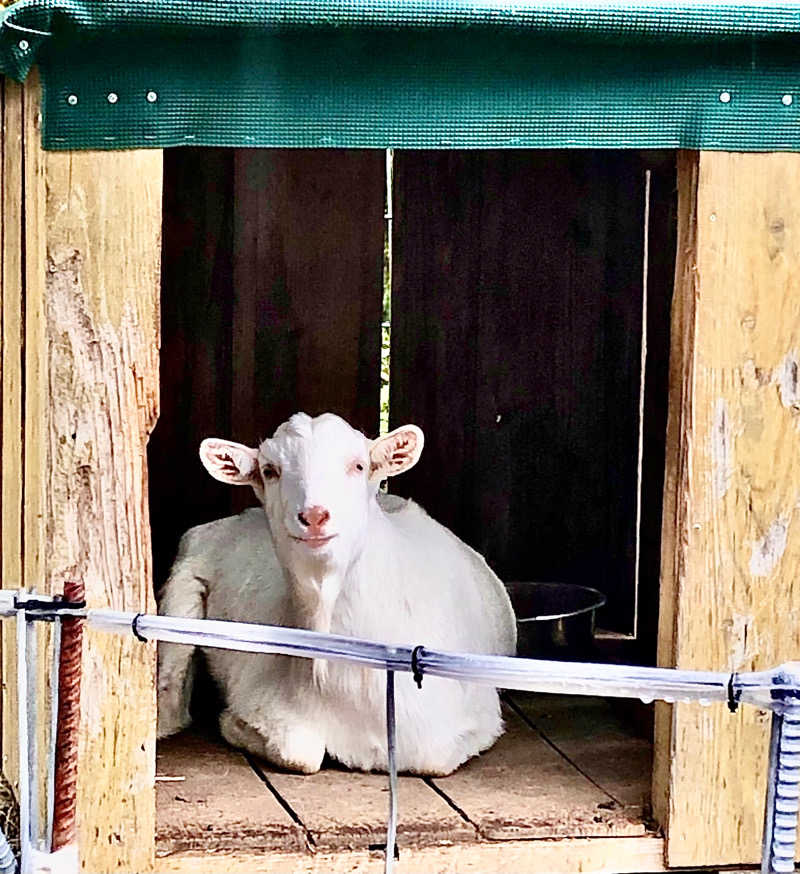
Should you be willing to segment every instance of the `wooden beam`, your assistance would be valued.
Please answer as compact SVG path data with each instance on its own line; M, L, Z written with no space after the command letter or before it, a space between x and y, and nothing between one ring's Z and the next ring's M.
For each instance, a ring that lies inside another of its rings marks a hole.
M3 174L18 172L4 152L20 141L22 183L3 187L3 216L21 216L16 255L8 237L3 237L3 583L44 591L61 591L65 579L84 579L89 606L143 611L154 609L147 501L146 442L157 417L162 152L44 153L39 145L39 88L34 81L20 90L6 84L6 128L14 120L14 139L4 139ZM78 799L79 841L85 870L151 871L154 857L155 646L90 632L85 638ZM13 701L4 704L4 756L14 746ZM22 513L18 516L20 482L23 489ZM6 260L22 256L21 268Z
M558 840L502 841L402 850L396 869L399 874L414 872L492 872L498 874L573 874L577 871L648 874L667 870L663 861L663 840L654 836L613 838L585 838ZM211 870L220 870L232 874L346 874L378 874L385 869L382 853L361 850L348 852L310 854L306 853L265 854L252 852L230 854L184 853L158 859L158 871L185 874L204 874Z
M672 323L672 354L663 531L659 663L668 666L729 671L763 669L800 656L800 394L800 296L796 287L800 260L800 155L709 153L682 153L679 162L679 241ZM667 833L667 859L670 866L755 863L759 858L766 773L768 715L745 706L732 716L724 706L664 705L657 712L653 797L656 813Z
M9 79L3 79L2 178L2 252L1 297L2 339L2 431L0 471L2 478L2 509L0 513L0 572L3 588L23 587L23 463L24 453L23 430L23 366L24 344L23 267L24 192L23 183L23 88ZM16 786L19 770L17 734L17 707L15 630L12 623L2 623L3 732L3 771L12 786Z
M51 589L75 574L85 580L89 606L154 611L147 498L146 441L157 417L158 383L159 280L162 154L155 151L126 153L51 153L47 155L47 335L49 378L48 477L46 517L50 533L48 572ZM86 870L148 871L152 866L154 850L155 647L126 638L89 633L86 638L79 778L79 839Z

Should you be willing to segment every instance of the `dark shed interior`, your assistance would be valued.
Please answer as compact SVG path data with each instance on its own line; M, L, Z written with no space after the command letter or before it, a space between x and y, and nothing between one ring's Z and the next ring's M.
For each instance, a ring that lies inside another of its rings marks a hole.
M251 495L213 481L202 468L196 452L201 439L215 434L249 444L263 438L294 411L339 413L370 436L378 435L381 379L381 328L386 256L391 249L391 344L390 427L412 421L426 432L426 448L418 468L392 482L391 489L413 498L482 553L501 578L573 582L601 589L609 600L597 619L600 627L627 635L634 629L638 526L638 644L625 651L625 660L654 661L671 296L675 251L675 153L647 151L396 151L387 214L386 155L377 150L259 150L183 149L165 151L161 387L161 415L150 444L151 512L157 582L165 579L180 535L187 527L236 511L253 500ZM642 386L642 344L645 334L647 355Z

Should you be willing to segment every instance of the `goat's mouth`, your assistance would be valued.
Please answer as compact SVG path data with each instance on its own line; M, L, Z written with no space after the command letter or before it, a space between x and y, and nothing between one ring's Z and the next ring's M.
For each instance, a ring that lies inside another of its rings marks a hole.
M316 549L325 545L334 539L338 535L335 534L331 535L314 535L298 536L290 535L291 539L312 549Z

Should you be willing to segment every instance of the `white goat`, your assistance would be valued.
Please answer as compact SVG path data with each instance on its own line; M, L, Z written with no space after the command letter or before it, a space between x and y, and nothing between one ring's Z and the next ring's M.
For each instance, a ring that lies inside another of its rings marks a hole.
M413 467L423 448L423 433L408 425L372 442L332 413L313 418L301 413L293 416L256 449L214 438L202 442L200 456L211 475L224 482L251 486L265 506L191 529L185 534L158 608L163 615L226 619L297 627L392 643L480 653L514 654L516 639L515 619L504 587L479 555L412 502L378 493L379 481ZM228 742L288 768L310 773L319 769L325 752L351 768L387 770L384 673L341 662L240 653L210 648L204 651L209 668L227 703L220 719L221 732ZM396 676L397 760L399 770L434 775L448 774L470 757L489 747L503 731L497 691L488 687L426 676L420 691L405 672ZM173 733L188 725L192 647L162 643L159 648L159 737Z

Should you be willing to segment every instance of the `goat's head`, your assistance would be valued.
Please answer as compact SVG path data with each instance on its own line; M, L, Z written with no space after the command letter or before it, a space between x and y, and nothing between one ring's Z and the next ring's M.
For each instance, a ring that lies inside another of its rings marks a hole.
M251 486L264 505L278 553L284 563L299 576L321 577L329 573L344 572L363 547L371 513L376 512L376 494L381 480L409 469L419 458L424 442L422 430L410 424L372 442L333 413L312 418L299 412L277 428L273 437L262 442L258 448L216 439L204 439L200 449L201 460L212 477L227 483Z

